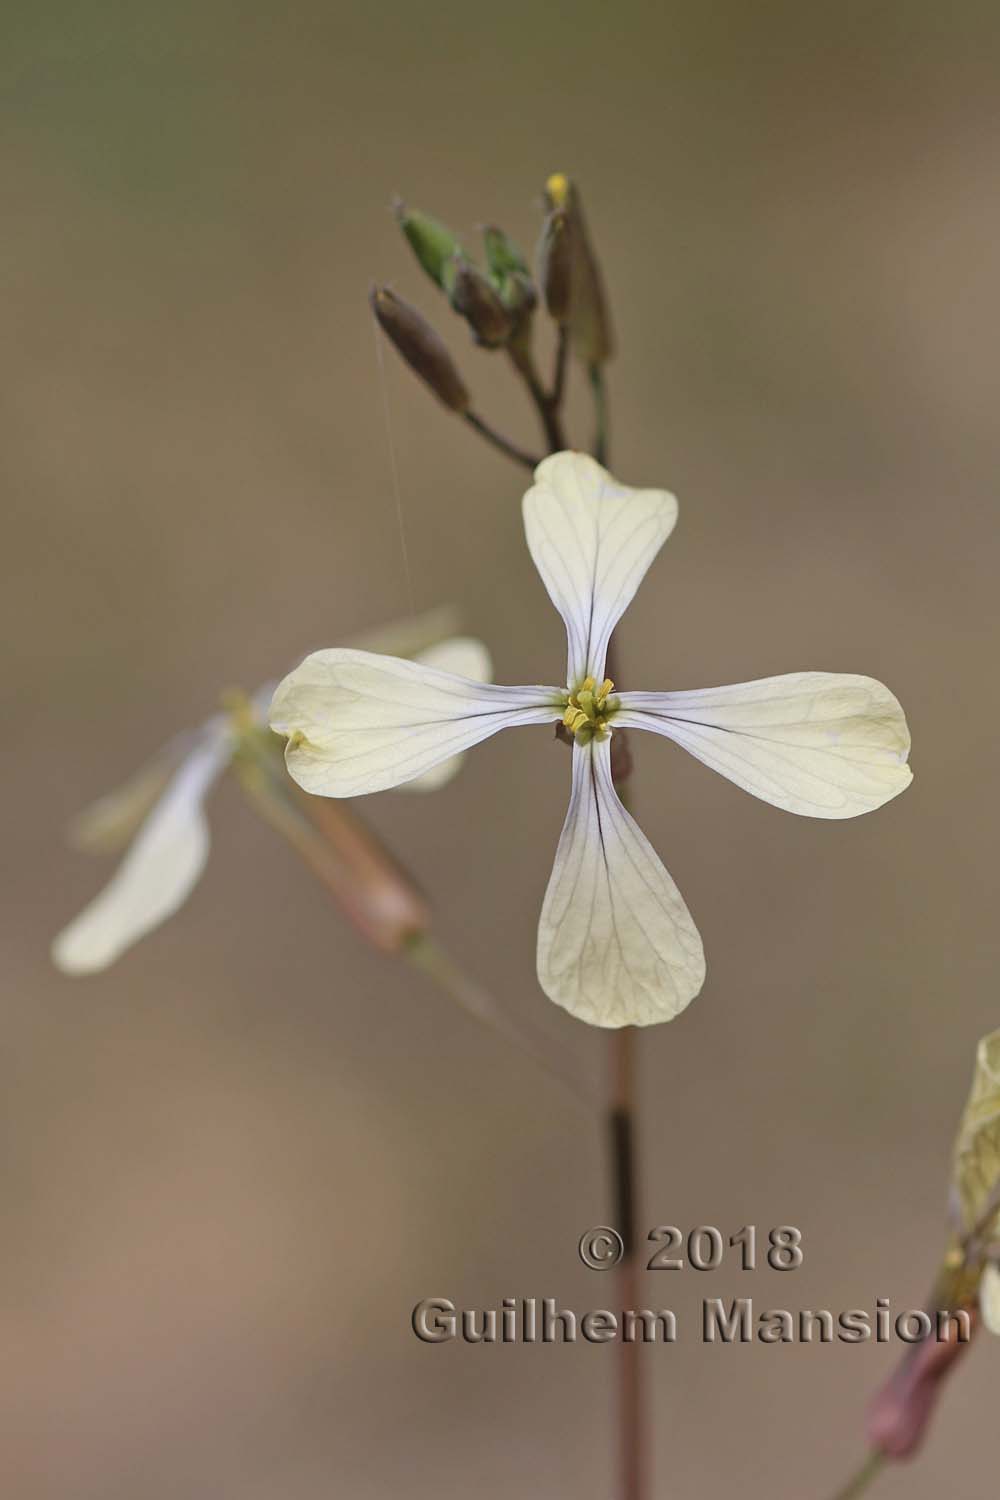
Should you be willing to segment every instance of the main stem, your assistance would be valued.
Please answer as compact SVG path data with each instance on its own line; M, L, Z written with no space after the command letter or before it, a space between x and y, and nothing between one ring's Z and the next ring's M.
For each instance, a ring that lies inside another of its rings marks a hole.
M610 1101L609 1116L611 1163L615 1219L624 1243L624 1254L617 1270L618 1304L622 1310L638 1308L641 1301L638 1291L639 1267L638 1255L637 1170L634 1103L635 1097L635 1065L634 1028L624 1027L611 1033L609 1051L610 1073ZM618 1412L619 1490L622 1500L642 1500L647 1492L647 1455L640 1343L621 1341L618 1348L619 1370Z
M609 1033L609 1094L607 1124L614 1221L623 1239L624 1253L616 1274L620 1306L623 1311L640 1307L639 1288L636 1133L636 1088L634 1028L624 1027ZM649 1500L646 1413L639 1343L621 1341L618 1352L617 1463L619 1500ZM546 392L527 344L509 346L508 353L539 414L550 454L566 448L561 412L568 345L565 330L560 330L551 390ZM588 372L595 408L595 455L601 464L607 463L608 432L607 398L601 366L591 366ZM628 753L616 756L612 771L622 801L627 795L623 784L631 772ZM618 674L609 648L606 672L615 680Z
M639 1291L639 1242L637 1133L636 1120L637 1081L634 1027L622 1027L609 1034L609 1100L608 1119L611 1148L611 1173L616 1223L624 1243L624 1254L617 1271L619 1305L624 1311L641 1306ZM649 1492L648 1438L640 1343L622 1341L619 1346L618 1435L620 1500L645 1500ZM629 799L630 756L618 755L612 769L619 796L627 807ZM606 674L617 680L618 662L613 645L609 647Z

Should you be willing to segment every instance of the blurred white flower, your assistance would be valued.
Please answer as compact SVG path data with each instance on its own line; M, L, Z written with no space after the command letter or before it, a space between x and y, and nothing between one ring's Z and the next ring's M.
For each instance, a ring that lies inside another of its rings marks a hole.
M123 787L100 800L75 819L70 835L76 846L105 853L133 840L109 884L56 938L51 948L54 964L69 975L99 972L176 911L188 897L204 869L211 844L204 808L206 798L239 747L240 735L226 714L215 715L198 729L176 737ZM492 668L488 652L480 642L466 637L443 639L417 649L420 644L454 623L452 611L434 611L371 635L365 643L373 650L413 651L413 660L435 670L452 672L473 680L490 677ZM410 784L414 790L432 790L443 785L459 769L459 755L438 764ZM271 683L254 694L248 705L259 729L266 729L265 711L274 688Z
M705 966L700 936L671 877L616 794L611 775L610 737L615 727L647 729L675 740L702 761L757 796L791 812L840 819L873 810L908 785L909 734L901 707L886 687L868 677L810 672L694 692L618 694L604 673L610 635L676 520L677 500L663 491L628 489L585 455L565 451L541 462L523 505L528 548L549 594L565 623L569 647L566 686L502 687L470 681L433 667L344 648L314 652L278 686L270 710L271 728L287 737L286 760L291 776L308 792L343 798L390 788L425 774L446 758L512 726L560 721L574 734L571 798L541 914L537 956L539 981L548 996L584 1021L610 1027L666 1021L683 1009L703 985Z
M979 1299L981 1313L984 1325L989 1332L995 1335L1000 1335L1000 1269L994 1262L988 1262L984 1269L980 1284Z

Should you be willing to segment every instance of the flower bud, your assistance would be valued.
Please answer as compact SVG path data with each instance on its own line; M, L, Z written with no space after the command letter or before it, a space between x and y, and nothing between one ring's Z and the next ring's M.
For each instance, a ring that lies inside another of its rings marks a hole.
M322 880L352 923L373 946L392 953L428 927L429 913L425 900L406 871L351 809L330 800L298 794L296 798L324 841L315 849L303 843L301 850L316 875Z
M538 297L534 282L528 274L521 272L513 272L505 281L501 294L501 300L514 317L516 322L520 322L532 312L537 304Z
M487 226L482 230L489 277L503 304L518 322L535 308L538 298L528 264L519 248L502 230L494 226Z
M451 410L460 413L466 411L470 403L470 395L447 348L441 338L419 312L388 289L374 286L369 294L370 305L379 324L410 368L426 383L442 403Z
M542 238L540 277L557 310L553 315L568 326L574 351L583 363L591 367L603 364L613 354L613 335L600 270L590 242L579 196L574 184L564 174L553 174L546 184L546 202L549 212Z
M462 245L448 228L430 216L407 209L403 203L397 200L393 207L396 217L418 260L432 280L445 291L449 291L448 280L448 267L454 257L463 255Z
M514 328L514 319L485 275L461 256L452 261L449 276L451 305L468 323L477 342L487 348L496 348L507 342Z
M878 1393L871 1406L867 1424L868 1436L872 1446L891 1459L899 1461L911 1457L922 1443L932 1422L946 1377L952 1372L961 1356L970 1346L969 1340L961 1338L957 1321L951 1317L945 1326L946 1335L943 1339L930 1338L910 1349ZM975 1306L965 1309L973 1336L978 1325Z
M544 222L538 250L538 276L549 315L559 326L569 323L571 308L571 234L565 209L552 208Z
M490 274L496 279L502 280L514 273L519 272L530 276L530 269L521 251L504 231L495 226L485 226L482 230L487 263Z

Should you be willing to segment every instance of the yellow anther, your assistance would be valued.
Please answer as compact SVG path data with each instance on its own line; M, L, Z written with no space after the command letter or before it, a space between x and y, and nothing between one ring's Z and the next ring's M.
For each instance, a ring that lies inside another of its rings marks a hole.
M599 689L593 676L587 676L575 693L569 693L562 724L576 735L581 735L585 738L595 737L605 739L611 731L608 719L607 701L614 685L610 678L605 678Z
M546 190L553 207L558 208L565 207L569 194L570 187L569 180L565 174L561 173L551 174L546 183Z
M587 714L578 707L571 704L566 710L563 720L563 725L575 734L579 730L591 722Z

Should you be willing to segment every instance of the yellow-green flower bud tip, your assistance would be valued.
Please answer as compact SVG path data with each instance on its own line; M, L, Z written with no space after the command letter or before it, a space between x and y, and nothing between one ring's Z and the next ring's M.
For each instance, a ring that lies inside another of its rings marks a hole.
M400 200L395 200L393 207L397 220L418 260L432 280L441 288L448 291L448 274L449 264L455 256L463 254L462 246L455 235L445 226L431 216L418 212L408 210Z
M370 305L379 324L410 368L423 380L446 407L458 413L466 412L470 404L470 395L444 342L418 311L386 288L373 286L369 297Z
M567 175L560 173L556 173L551 175L547 181L545 190L550 206L555 209L564 209L568 206L571 189L571 185Z
M489 277L503 304L518 322L534 309L539 299L527 261L520 250L504 231L494 226L487 226L482 230Z
M519 273L530 277L530 268L522 252L503 230L495 226L485 226L482 231L487 265L492 278L501 281L514 274Z

